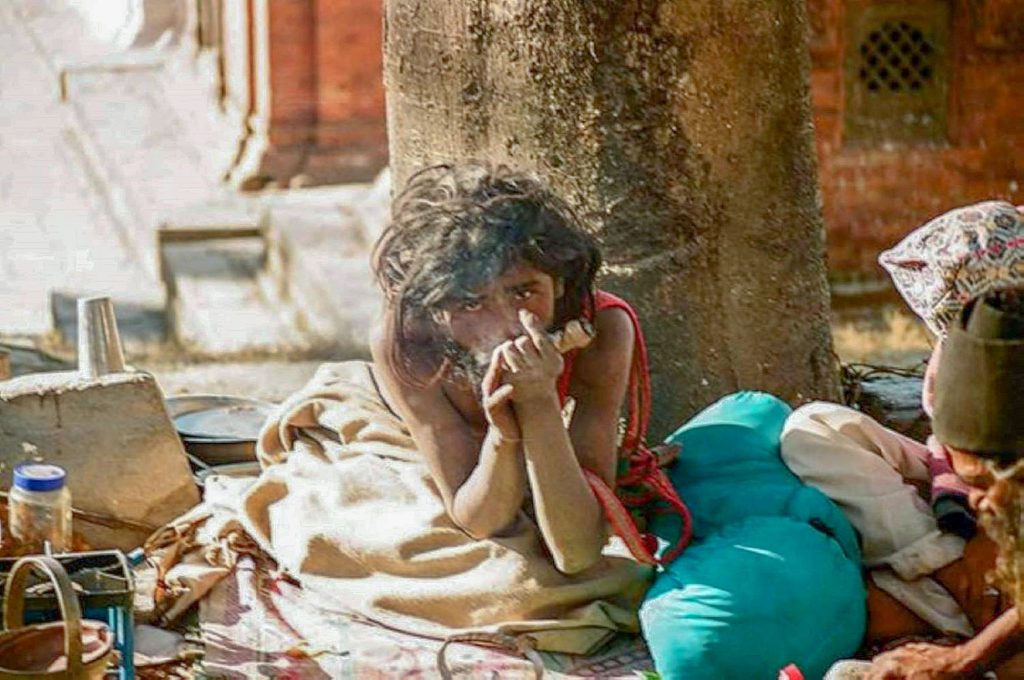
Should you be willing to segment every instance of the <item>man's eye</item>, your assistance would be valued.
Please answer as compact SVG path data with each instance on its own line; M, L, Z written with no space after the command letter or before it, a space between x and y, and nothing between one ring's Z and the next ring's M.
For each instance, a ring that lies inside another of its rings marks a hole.
M460 302L459 306L459 310L465 312L474 312L478 311L483 307L479 301L471 300Z
M529 299L533 296L534 292L528 289L526 290L520 290L515 292L514 296L517 301L524 301Z

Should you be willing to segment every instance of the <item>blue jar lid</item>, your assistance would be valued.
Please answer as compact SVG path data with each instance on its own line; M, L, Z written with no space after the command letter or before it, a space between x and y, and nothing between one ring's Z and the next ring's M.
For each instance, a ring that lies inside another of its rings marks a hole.
M66 478L66 470L56 465L41 463L23 463L16 466L14 470L14 485L18 488L29 491L51 491L60 489L64 486Z

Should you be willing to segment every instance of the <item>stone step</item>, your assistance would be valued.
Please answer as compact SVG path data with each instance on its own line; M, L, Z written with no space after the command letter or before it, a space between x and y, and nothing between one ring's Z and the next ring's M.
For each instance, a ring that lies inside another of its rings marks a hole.
M167 312L169 337L194 359L249 358L263 356L309 356L316 349L294 321L294 315L266 296L259 279L266 259L266 244L262 238L245 237L161 242L160 248L162 277L167 289Z
M334 204L317 208L299 205L270 207L264 218L268 239L268 259L263 275L265 289L285 306L295 310L297 321L314 344L336 359L369 357L368 334L379 309L381 297L374 281L370 265L370 244L359 215L349 204Z

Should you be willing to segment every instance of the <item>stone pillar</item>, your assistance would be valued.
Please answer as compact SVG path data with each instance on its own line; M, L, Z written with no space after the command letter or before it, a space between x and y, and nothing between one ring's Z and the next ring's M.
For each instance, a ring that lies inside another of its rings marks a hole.
M224 16L225 96L232 104L244 106L247 131L236 166L229 175L233 183L244 189L257 189L269 184L314 184L370 180L387 162L381 47L381 9L379 0L226 0Z
M575 207L602 240L606 264L601 286L622 294L638 308L649 343L654 401L651 434L663 435L712 400L739 389L768 390L795 403L840 394L832 355L822 222L819 208L807 82L808 66L807 21L803 4L785 0L641 0L634 2L587 2L443 3L432 0L387 0L385 61L392 168L396 188L418 165L480 157L536 172Z

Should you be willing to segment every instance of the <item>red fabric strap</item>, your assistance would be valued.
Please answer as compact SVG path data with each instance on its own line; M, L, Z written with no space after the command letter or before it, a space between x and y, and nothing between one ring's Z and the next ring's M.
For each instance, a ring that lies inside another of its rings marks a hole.
M621 309L627 313L633 326L635 342L627 395L628 406L626 427L619 455L628 458L628 470L616 479L617 494L596 474L586 469L584 473L614 532L620 537L637 561L648 564L667 564L681 553L692 538L692 516L665 473L659 466L656 456L646 445L645 439L650 415L651 396L649 379L647 351L637 315L630 305L620 298L604 291L596 291L595 296L595 308L588 316L592 319L596 312L611 308ZM682 525L680 535L676 543L659 558L655 556L657 541L654 536L641 532L631 514L630 509L653 513L669 513L679 515ZM567 396L572 364L575 358L575 354L566 357L566 367L559 381L559 394ZM627 486L640 492L621 493Z

